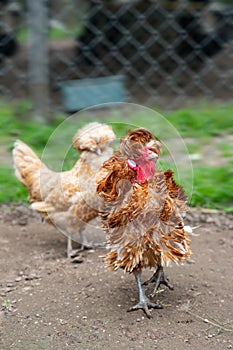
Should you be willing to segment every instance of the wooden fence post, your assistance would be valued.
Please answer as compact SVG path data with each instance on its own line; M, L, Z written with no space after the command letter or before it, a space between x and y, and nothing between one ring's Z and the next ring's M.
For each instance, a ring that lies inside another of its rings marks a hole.
M48 19L48 9L46 0L27 0L28 10L29 39L29 93L30 93L33 105L33 109L32 118L41 121L50 121L49 104L49 66L48 43L47 35L49 26Z

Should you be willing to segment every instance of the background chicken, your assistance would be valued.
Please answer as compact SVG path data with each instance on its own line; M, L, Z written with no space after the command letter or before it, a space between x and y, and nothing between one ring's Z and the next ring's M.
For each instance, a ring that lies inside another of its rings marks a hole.
M157 267L156 272L148 282L155 282L155 292L162 283L172 288L165 276L162 268L171 261L177 262L186 260L190 254L190 242L183 223L182 215L187 209L185 202L186 200L182 187L177 185L174 181L172 171L168 170L164 172L156 170L156 163L160 150L160 144L147 129L139 129L127 134L126 138L122 139L120 149L107 161L103 165L97 176L97 192L104 201L105 207L102 213L103 225L107 232L107 246L108 252L105 258L107 267L113 270L121 268L126 272L134 273L139 291L139 303L129 310L143 309L149 318L151 314L149 308L161 308L158 304L152 303L146 296L141 283L141 269Z
M67 255L72 258L77 252L72 249L72 239L76 240L80 239L83 246L88 243L82 233L86 223L97 216L98 212L99 200L95 188L95 176L102 163L112 155L112 149L109 144L115 139L115 135L111 127L107 125L96 123L90 123L78 131L73 139L73 145L81 154L79 159L71 170L63 172L55 172L47 168L30 148L21 141L16 141L14 145L13 154L15 173L20 182L29 190L29 199L32 204L31 207L41 213L47 222L51 223L68 236L67 247Z

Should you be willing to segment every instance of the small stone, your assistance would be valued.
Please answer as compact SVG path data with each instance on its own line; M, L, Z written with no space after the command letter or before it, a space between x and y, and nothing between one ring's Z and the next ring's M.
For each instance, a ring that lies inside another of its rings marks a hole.
M9 293L17 288L9 287L8 289L7 287L4 291L5 293Z
M8 284L7 282L7 287L13 287L15 285L13 283L9 282Z
M31 286L27 286L23 288L24 291L28 291L32 289L32 287Z
M40 278L35 274L33 273L25 277L25 280L28 281Z
M60 319L60 324L62 325L66 325L67 323L67 321Z
M195 264L195 260L191 259L189 259L185 262L188 264Z

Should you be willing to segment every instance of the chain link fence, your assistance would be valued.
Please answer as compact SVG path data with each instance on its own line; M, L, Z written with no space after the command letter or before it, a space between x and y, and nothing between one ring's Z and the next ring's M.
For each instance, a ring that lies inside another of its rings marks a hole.
M67 81L120 75L124 77L129 101L139 102L148 105L157 104L163 107L172 108L194 99L213 99L232 100L233 84L233 2L190 1L140 0L96 0L86 1L82 0L14 1L0 0L0 92L3 99L32 99L37 109L47 106L62 110L64 106L61 93L61 85Z

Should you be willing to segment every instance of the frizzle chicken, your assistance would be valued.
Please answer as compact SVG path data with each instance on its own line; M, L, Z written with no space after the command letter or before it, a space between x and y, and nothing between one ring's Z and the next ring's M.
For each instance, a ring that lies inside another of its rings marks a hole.
M71 170L62 172L55 172L49 169L26 144L21 141L16 141L14 145L13 154L15 173L20 182L26 187L29 192L29 199L32 204L31 207L35 210L39 212L46 221L52 224L67 235L67 254L69 258L75 256L77 252L72 249L72 240L80 240L83 246L87 244L85 237L82 232L89 221L98 216L99 199L96 193L95 176L103 162L111 156L113 151L110 145L115 139L115 135L111 127L107 125L94 122L87 125L78 131L73 139L73 145L81 154L79 159Z
M162 308L157 304L151 302L147 297L141 282L141 273L143 268L156 268L156 272L148 282L155 282L155 294L160 284L164 284L173 289L164 275L163 268L171 261L178 263L187 259L190 255L190 242L183 222L182 215L187 209L186 204L186 197L181 186L176 184L171 170L163 171L156 170L156 162L160 153L160 144L148 130L142 128L129 133L121 140L120 149L105 162L97 175L97 191L104 202L104 208L101 213L103 225L107 233L107 246L108 252L105 258L106 266L112 270L117 270L121 267L125 272L134 273L137 282L139 293L139 303L131 308L130 310L143 309L147 316L151 318L151 308Z

